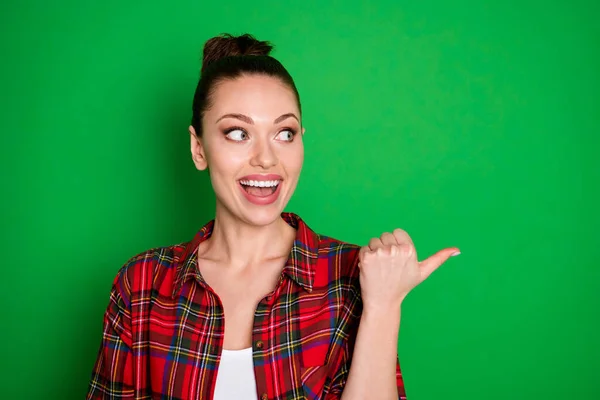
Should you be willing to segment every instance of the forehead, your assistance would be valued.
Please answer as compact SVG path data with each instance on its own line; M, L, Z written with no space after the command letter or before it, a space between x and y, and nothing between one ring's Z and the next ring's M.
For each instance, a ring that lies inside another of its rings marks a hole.
M255 118L262 116L269 118L292 112L298 114L298 105L294 91L286 84L278 78L262 75L244 75L237 78L223 81L218 84L212 94L211 106L205 115L220 115L226 113L241 113Z

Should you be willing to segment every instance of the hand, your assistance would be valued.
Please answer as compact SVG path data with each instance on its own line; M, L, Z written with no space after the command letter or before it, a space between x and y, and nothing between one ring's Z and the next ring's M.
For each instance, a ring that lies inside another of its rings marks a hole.
M363 300L363 308L368 309L399 309L402 302L411 290L425 280L451 256L460 254L459 249L454 247L441 250L424 261L418 262L417 254L413 243L409 235L401 229L396 229L391 233L383 233L380 238L371 239L368 246L362 247L359 253L359 260L361 293Z

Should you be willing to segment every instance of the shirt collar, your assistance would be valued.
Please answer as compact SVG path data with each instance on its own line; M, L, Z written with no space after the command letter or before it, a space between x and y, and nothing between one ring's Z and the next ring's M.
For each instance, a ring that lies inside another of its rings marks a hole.
M285 212L280 215L289 225L296 229L296 237L283 271L289 278L309 292L312 292L318 255L319 243L319 235L312 231L298 215ZM184 244L184 249L180 256L173 261L176 273L174 281L172 295L174 299L186 281L193 278L206 289L207 285L202 276L198 267L197 251L200 244L211 236L214 225L214 219L200 229L191 241Z

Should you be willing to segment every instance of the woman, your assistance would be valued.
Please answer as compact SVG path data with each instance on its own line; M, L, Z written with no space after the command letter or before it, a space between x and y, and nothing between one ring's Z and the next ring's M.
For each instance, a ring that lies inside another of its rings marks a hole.
M208 170L216 197L216 216L187 243L148 250L128 260L115 279L104 321L103 341L93 373L87 398L184 399L389 399L406 398L397 356L401 302L410 291L459 249L449 247L419 264L410 237L400 229L371 240L368 246L362 248L314 233L299 216L283 211L295 189L303 162L303 133L300 99L292 78L279 62L268 55L273 47L246 34L238 37L223 35L211 39L205 44L201 78L194 97L190 130L192 160L198 170Z

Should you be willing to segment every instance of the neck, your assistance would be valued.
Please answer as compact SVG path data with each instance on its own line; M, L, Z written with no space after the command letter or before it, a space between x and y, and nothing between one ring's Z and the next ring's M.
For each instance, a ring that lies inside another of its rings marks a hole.
M226 211L217 210L213 229L210 239L205 242L206 247L201 250L202 256L223 262L230 266L243 268L248 265L258 264L264 261L288 256L296 231L281 218L278 218L269 225L259 226L252 225L234 216Z

